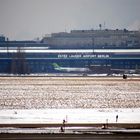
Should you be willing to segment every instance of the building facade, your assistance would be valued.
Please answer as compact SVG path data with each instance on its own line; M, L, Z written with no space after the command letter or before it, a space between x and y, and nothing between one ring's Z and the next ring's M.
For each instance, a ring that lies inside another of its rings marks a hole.
M17 74L21 74L44 73L61 73L66 72L71 73L75 72L69 70L76 68L80 71L75 73L80 73L82 69L87 68L89 69L88 73L105 73L109 74L114 73L124 73L127 71L135 73L139 73L140 65L140 31L129 31L125 29L123 30L74 30L69 33L54 33L49 37L45 37L41 40L36 42L37 41L10 41L6 39L2 36L0 39L0 73ZM59 68L55 68L55 66L59 65ZM81 72L86 73L86 72Z
M140 48L140 32L138 31L129 31L125 29L123 30L117 30L119 29L114 30L110 30L106 29L107 30L73 30L69 33L64 32L60 33L56 33L50 34L52 35L48 37L44 37L42 41L46 43L53 48L75 48L97 48L125 48L123 47L129 48L133 48L135 47Z

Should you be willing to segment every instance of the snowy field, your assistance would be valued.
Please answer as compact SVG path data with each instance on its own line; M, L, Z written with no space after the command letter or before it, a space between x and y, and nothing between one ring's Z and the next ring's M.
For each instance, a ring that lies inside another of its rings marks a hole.
M37 123L41 124L45 123L50 124L56 123L60 123L60 124L64 121L62 120L66 120L66 123L110 123L116 123L116 115L118 115L118 118L117 123L140 123L140 108L133 108L129 109L43 109L35 110L37 109L23 110L0 110L0 120L1 124L16 123L30 123L28 124Z
M29 109L23 110L19 109L5 110L0 110L0 124L4 126L6 124L14 125L14 127L0 127L0 135L3 134L11 133L28 134L40 134L38 133L44 134L46 133L51 134L55 134L62 133L60 129L60 127L51 127L47 126L50 125L59 124L60 126L63 124L63 120L65 120L65 134L80 134L84 133L89 132L93 134L99 133L102 134L102 133L111 134L112 132L125 133L125 137L127 133L131 133L140 134L140 129L136 128L137 129L132 129L132 128L138 124L140 124L140 108L122 109L107 108L105 109ZM118 124L129 124L130 128L132 125L131 129L126 129L122 127L120 128L114 127L110 127L111 122L117 125ZM102 124L107 124L109 125L108 129L102 129ZM35 128L31 127L35 124L39 124L40 127ZM22 128L23 124L28 124L29 128L25 127L26 128ZM21 128L15 127L14 123L16 125L20 124ZM67 126L69 124L73 124L76 126L72 127ZM84 124L89 124L85 127L81 126ZM118 115L118 119L116 123L116 115ZM99 126L94 126L99 123ZM42 126L42 125L44 124L48 124L44 126ZM81 124L78 127L77 124Z
M122 77L72 77L0 77L0 120L1 124L28 123L30 124L35 123L43 124L46 123L50 124L57 123L62 123L65 118L66 123L101 123L116 123L116 115L118 115L118 119L117 123L140 123L140 79L135 77L130 77L126 80L123 80ZM15 131L15 128L4 128L0 127L0 132L23 132L22 128ZM29 132L39 131L34 128L33 131L29 130ZM45 131L47 129L42 129L41 133ZM50 129L47 132L54 131Z
M75 126L80 123L80 126L76 127L65 127L66 133L74 133L74 131L99 131L101 130L101 126L99 127L95 127L95 124L107 124L105 123L112 124L110 123L119 124L130 124L130 127L140 123L140 108L133 108L129 109L42 109L36 110L38 109L18 110L20 109L14 110L0 110L0 121L2 125L8 124L12 125L13 124L20 124L21 127L23 123L24 124L30 124L27 126L33 126L33 124L39 124L40 126L47 123L46 127L31 128L26 128L6 127L0 127L0 133L51 133L60 133L60 128L58 127L47 127L49 125L58 124L62 125L64 120L66 121L65 125L71 124L75 124ZM140 133L140 129L134 129L124 130L124 128L117 128L113 127L112 131L122 131L120 132L127 131L132 131ZM85 127L82 127L82 124L89 124ZM116 115L118 115L118 119L116 123ZM110 131L111 129L110 127L108 131Z
M0 77L0 109L73 109L80 108L84 109L105 108L140 108L140 79L135 77L128 77L128 80L123 80L122 77L98 77L100 78L92 77Z

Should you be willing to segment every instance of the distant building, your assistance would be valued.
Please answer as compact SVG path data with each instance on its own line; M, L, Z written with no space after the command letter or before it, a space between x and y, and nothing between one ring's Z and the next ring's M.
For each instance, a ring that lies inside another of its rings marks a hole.
M136 48L140 47L140 32L138 31L129 31L125 29L123 30L117 30L119 29L113 30L106 29L104 30L73 30L69 33L66 32L54 33L49 37L44 37L42 40L42 42L46 43L50 46L54 48L113 48L125 48L123 47L129 48L133 47L132 48L136 47Z
M5 41L5 37L2 35L0 35L0 42L4 42Z
M102 30L100 27L100 30L73 30L69 33L65 32L51 34L51 36L47 36L40 40L35 41L31 40L23 41L11 41L4 37L5 36L0 36L0 72L5 74L10 73L14 74L51 73L61 73L65 72L72 73L74 69L78 73L90 73L105 73L109 74L114 73L140 73L140 32L138 31L118 30L119 29L113 30L108 30L110 29Z

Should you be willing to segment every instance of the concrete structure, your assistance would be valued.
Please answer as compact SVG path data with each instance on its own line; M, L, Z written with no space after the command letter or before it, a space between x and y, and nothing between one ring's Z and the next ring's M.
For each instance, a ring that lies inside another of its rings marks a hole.
M137 47L135 48L140 48L140 32L138 31L129 31L125 29L123 30L117 30L119 29L114 30L110 30L106 29L107 30L73 30L69 33L65 32L55 33L51 34L51 36L44 37L42 41L50 46L54 48L113 48L120 48L124 47L128 48L132 48Z
M83 68L90 68L92 73L106 73L110 74L112 69L122 69L123 72L133 70L133 73L139 73L140 65L140 31L129 31L125 29L123 30L103 30L99 30L73 30L69 33L64 32L58 33L54 33L50 36L45 37L40 41L10 41L2 35L0 38L0 73L26 74L27 73L58 73L63 71L56 71L53 64L55 63L61 67L76 68L74 67Z

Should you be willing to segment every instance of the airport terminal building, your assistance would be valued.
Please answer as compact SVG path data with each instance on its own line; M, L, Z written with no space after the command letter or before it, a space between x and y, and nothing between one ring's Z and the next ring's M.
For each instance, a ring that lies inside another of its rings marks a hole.
M69 33L65 32L59 33L54 33L48 36L45 36L42 40L36 41L10 41L6 37L2 36L0 38L0 73L16 74L49 73L62 73L66 72L71 73L81 73L80 69L87 68L90 70L86 71L82 71L82 73L105 73L109 74L114 73L122 73L126 71L130 71L134 73L138 73L140 68L140 32L138 31L118 30L119 29L113 30L106 29L104 30L73 30ZM71 71L70 72L71 68L75 68L75 70ZM53 67L57 65L60 69Z

